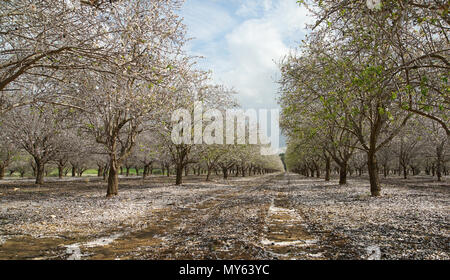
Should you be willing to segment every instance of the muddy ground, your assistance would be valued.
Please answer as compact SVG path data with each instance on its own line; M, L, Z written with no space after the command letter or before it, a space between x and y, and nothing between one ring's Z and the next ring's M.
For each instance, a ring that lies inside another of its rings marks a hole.
M383 181L382 197L371 198L367 178L352 178L346 186L337 186L337 180L326 182L293 174L278 173L256 177L233 177L226 181L215 177L212 182L203 182L204 178L189 176L182 186L173 186L173 179L157 176L144 180L136 178L121 179L120 196L110 199L105 198L105 183L96 178L61 181L53 180L38 188L30 181L0 181L0 259L450 259L450 234L449 230L450 198L450 181L438 182L429 177L416 177L406 180L393 177Z

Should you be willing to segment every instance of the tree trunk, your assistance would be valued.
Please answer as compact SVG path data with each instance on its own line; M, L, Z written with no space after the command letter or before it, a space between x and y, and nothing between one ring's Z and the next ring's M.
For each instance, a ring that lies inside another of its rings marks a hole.
M144 176L141 178L146 179L146 175L147 176L149 171L149 167L148 165L144 165L143 174L142 176Z
M37 172L36 171L36 167L34 163L32 161L30 164L32 169L32 173L33 177L35 177ZM434 177L434 174L433 175Z
M36 179L35 184L39 185L43 185L44 181L45 165L38 161L36 161Z
M181 164L178 164L176 168L176 185L181 185L182 183L183 167Z
M119 182L118 173L118 168L116 160L113 157L110 161L109 173L108 178L107 197L112 197L118 195L118 180Z
M381 191L381 187L379 181L379 175L377 161L375 152L369 151L368 154L368 168L370 183L371 195L374 196L380 196Z
M0 180L3 179L4 179L5 171L5 166L4 165L0 165Z
M103 174L103 167L104 166L100 165L98 167L98 175L96 176L101 177Z
M330 162L330 158L327 157L326 160L326 166L325 181L330 181L330 167L331 163Z
M209 177L211 177L211 168L207 167L206 170L206 181L208 182L209 181Z
M62 165L58 165L58 175L59 179L62 179L63 175L63 171L64 167Z
M224 179L228 179L228 169L226 168L222 168L223 176Z
M106 181L107 181L107 177L109 169L109 165L107 164L106 163L103 169L103 180Z
M346 164L342 164L340 165L339 174L340 176L339 185L345 185L347 182L347 164L345 163Z
M436 148L437 161L436 159L436 174L439 182L440 180L441 182L442 172L442 160L443 150L444 144L440 145Z
M72 177L76 177L76 168L74 167L72 167Z

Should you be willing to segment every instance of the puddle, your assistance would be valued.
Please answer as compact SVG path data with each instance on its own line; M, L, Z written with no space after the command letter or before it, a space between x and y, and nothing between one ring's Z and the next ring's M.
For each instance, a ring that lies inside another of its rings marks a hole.
M80 259L84 256L81 254L81 250L78 244L74 244L65 246L66 248L66 253L70 255L69 256L67 259L68 260L82 260Z
M79 260L83 257L90 255L88 254L82 254L81 251L81 247L89 248L106 246L110 244L120 237L124 235L122 234L115 234L110 236L106 237L99 238L89 242L83 243L76 243L64 246L66 247L66 252L70 256L66 259L69 260Z
M61 252L61 245L64 241L60 238L50 237L45 237L37 238L30 236L17 236L11 237L11 236L0 245L0 260L19 259L28 260L37 259L57 259Z
M305 246L309 246L317 243L319 241L315 240L303 240L289 241L285 241L277 242L266 239L264 239L260 242L264 245L278 246L282 247L287 246L299 246L297 247Z

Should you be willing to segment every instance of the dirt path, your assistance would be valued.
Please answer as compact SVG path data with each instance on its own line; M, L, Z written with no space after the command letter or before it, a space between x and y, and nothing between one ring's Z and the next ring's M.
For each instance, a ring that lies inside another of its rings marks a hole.
M305 253L305 248L315 243L314 238L307 233L302 226L303 221L299 213L290 207L286 198L285 188L289 188L284 173L253 178L232 178L227 185L205 191L191 199L174 199L177 203L170 203L164 207L152 209L148 216L141 220L142 229L119 229L103 232L101 236L79 238L75 236L67 240L56 237L33 238L28 236L22 236L6 240L0 247L0 258L21 258L44 259L48 258L65 259L262 259L317 258L319 255ZM186 188L195 188L188 183Z
M274 195L272 202L268 210L265 223L265 229L262 243L269 252L275 257L282 259L322 259L323 255L320 249L317 245L318 239L306 230L307 225L300 210L293 205L291 201L292 191L293 186L290 186L290 175L284 174L283 179L278 179L275 184L271 185L270 188Z
M84 246L83 253L86 258L93 259L232 259L265 259L318 258L319 254L310 255L304 250L316 241L305 230L301 225L302 220L299 214L291 215L281 215L277 212L280 206L288 207L279 190L285 175L279 174L251 181L236 181L226 189L208 193L208 197L200 201L165 209L161 209L156 213L156 219L147 228L118 238L113 242L105 246L92 247ZM286 208L287 213L295 212L294 209Z
M380 198L371 198L367 193L367 183L359 181L343 186L313 178L306 178L293 174L280 174L246 178L232 177L229 181L217 180L208 184L192 177L181 187L168 184L165 178L153 178L151 182L147 181L132 180L123 182L121 195L113 200L105 200L101 181L92 185L49 186L39 190L23 187L18 191L5 189L6 194L0 201L4 211L0 218L0 259L319 259L378 258L449 259L449 189L446 184L429 188L391 185L384 190L385 194Z

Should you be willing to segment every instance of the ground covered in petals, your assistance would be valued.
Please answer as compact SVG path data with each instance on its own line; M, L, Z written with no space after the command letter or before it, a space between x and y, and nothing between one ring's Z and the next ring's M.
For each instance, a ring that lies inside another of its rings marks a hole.
M336 180L326 182L293 174L278 173L255 177L232 177L225 181L218 177L206 183L203 177L188 176L182 186L174 186L172 180L162 176L153 176L145 180L137 178L122 178L119 197L107 199L105 195L105 182L96 178L86 178L75 180L53 180L38 188L29 181L0 180L0 259L450 259L449 215L450 211L450 185L449 181L437 182L429 177L416 177L406 180L394 177L383 180L382 197L371 198L367 178L351 178L346 186L338 186Z

